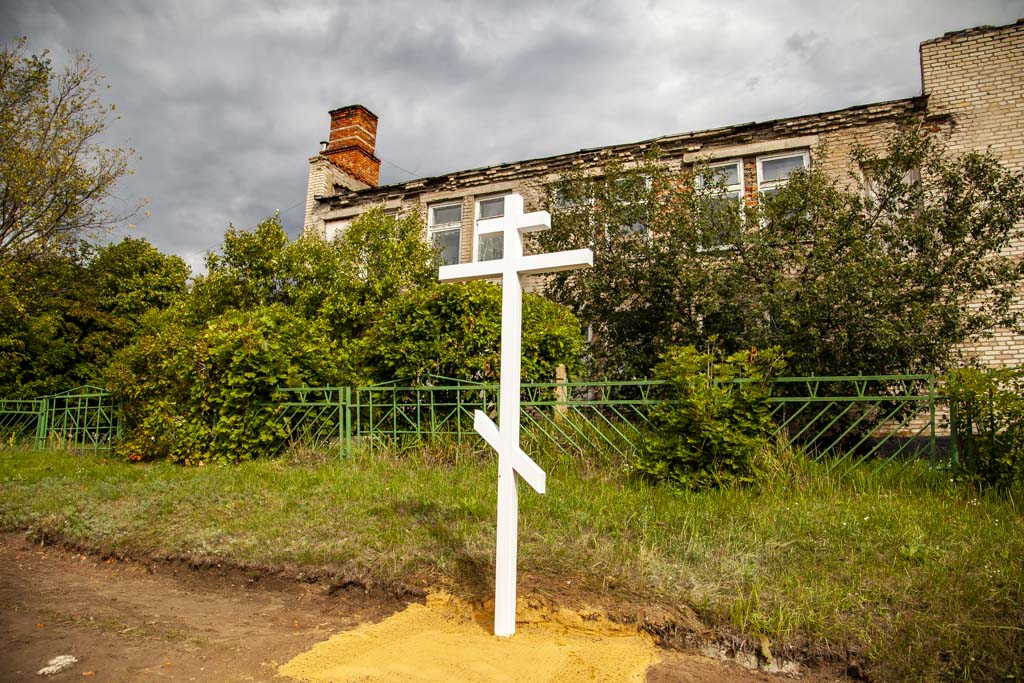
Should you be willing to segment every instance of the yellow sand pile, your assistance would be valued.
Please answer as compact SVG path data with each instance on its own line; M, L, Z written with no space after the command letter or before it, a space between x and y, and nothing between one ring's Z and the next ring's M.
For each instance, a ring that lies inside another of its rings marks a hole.
M429 682L555 681L571 683L575 681L643 681L647 668L660 660L651 637L610 621L598 612L551 611L538 602L521 600L517 606L517 633L509 639L492 636L492 616L444 594L436 594L428 598L426 606L415 604L379 623L367 625L336 635L280 667L279 674L308 682Z

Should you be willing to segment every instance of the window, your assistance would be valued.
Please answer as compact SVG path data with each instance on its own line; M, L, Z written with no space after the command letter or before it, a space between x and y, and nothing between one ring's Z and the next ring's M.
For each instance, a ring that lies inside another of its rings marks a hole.
M742 208L742 201L744 197L744 177L742 160L737 159L726 162L710 164L705 172L699 172L696 179L698 186L709 185L705 196L707 203L707 229L703 235L701 248L725 248L734 243L732 235L739 226L737 219Z
M795 171L809 168L809 154L806 150L801 152L780 154L757 158L758 188L762 194L769 195L775 192L787 182L790 175Z
M476 242L474 246L474 261L486 261L499 259L503 258L503 222L505 203L505 196L482 198L476 202Z
M880 194L884 188L885 181L881 176L885 171L886 159L877 159L872 163L860 163L863 182L863 191L864 197L871 205L877 205L881 198ZM903 171L901 180L905 188L914 188L921 180L920 168L912 167Z
M652 179L646 175L634 175L616 178L614 195L622 209L625 221L621 227L622 235L638 235L645 238L650 238L650 229L648 223L648 201L652 185Z
M340 239L341 237L351 224L351 220L347 219L345 220L336 220L330 221L325 224L325 238L327 242L334 242Z
M738 159L730 162L713 164L708 167L709 175L717 183L721 183L721 192L715 193L717 197L723 200L729 199L738 200L743 197L743 179L742 162Z
M440 249L442 264L447 266L460 263L460 251L462 220L462 203L435 204L429 208L428 233L431 243Z

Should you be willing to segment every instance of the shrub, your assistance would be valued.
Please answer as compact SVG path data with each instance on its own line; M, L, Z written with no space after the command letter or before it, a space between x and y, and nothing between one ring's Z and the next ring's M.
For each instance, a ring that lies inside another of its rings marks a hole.
M418 380L429 374L486 382L497 381L500 369L501 289L487 281L462 284L442 284L410 291L397 298L365 340L365 362L376 381L396 379ZM525 294L523 302L522 379L529 382L552 382L556 366L564 363L572 373L579 368L583 341L578 321L566 308L534 294Z
M962 368L950 372L946 379L946 389L950 402L951 433L959 455L959 476L970 481L1004 490L1024 482L1024 369L994 369Z
M269 404L278 399L281 387L336 384L338 380L336 348L319 326L292 313L281 304L244 311L231 311L216 318L199 331L187 328L168 316L116 358L106 376L109 389L124 402L125 434L118 451L131 460L164 458L188 464L211 462L236 462L276 452L285 441L288 432L277 407Z
M755 481L757 455L769 444L772 425L768 400L771 388L768 379L784 368L783 356L777 348L760 351L739 352L725 357L714 351L702 352L691 346L669 348L656 368L656 376L668 382L671 388L667 399L652 410L650 416L650 431L631 467L638 473L676 487L696 490Z

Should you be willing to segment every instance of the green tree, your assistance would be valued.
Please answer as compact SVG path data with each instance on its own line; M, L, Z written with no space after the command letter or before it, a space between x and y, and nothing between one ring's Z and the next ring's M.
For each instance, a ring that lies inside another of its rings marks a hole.
M7 398L31 398L77 386L84 382L90 365L80 346L83 332L92 317L82 299L86 268L86 257L80 248L72 251L62 251L43 256L26 257L0 270L0 396Z
M98 142L115 107L100 102L102 79L85 54L78 54L60 74L55 72L45 51L42 55L26 55L26 38L0 50L0 267L26 253L50 253L63 243L76 240L112 225L123 217L114 215L105 202L117 181L129 171L128 164L134 150L104 147Z
M689 346L669 348L656 368L655 375L669 384L667 400L652 408L649 418L649 430L638 453L631 463L633 471L645 477L680 488L699 490L727 485L753 483L757 475L757 462L769 445L773 427L769 399L771 392L770 379L785 369L785 361L778 349L738 352L724 357L714 349L704 352Z
M483 281L462 284L440 284L415 290L395 299L377 325L373 327L360 346L365 372L375 381L399 380L422 381L430 374L484 382L496 382L500 376L501 291L498 286ZM566 308L535 294L526 294L523 301L522 380L529 382L554 382L555 368L564 363L571 374L579 369L583 340L578 322Z
M247 310L254 307L281 303L296 307L306 318L322 320L338 342L359 338L378 319L389 302L403 292L431 284L436 278L435 251L420 238L421 227L416 215L390 216L378 207L361 216L333 244L317 238L289 239L277 215L266 219L249 232L232 227L226 232L222 249L206 255L207 275L196 280L189 302L189 319L194 323L204 322L231 309Z
M596 266L588 273L554 276L547 289L553 298L568 305L596 335L593 372L608 375L645 375L665 348L675 344L706 346L712 334L726 353L777 346L792 352L789 365L793 374L871 374L941 370L956 362L959 343L1020 321L1011 304L1022 278L1021 262L1006 255L1008 247L1022 237L1021 222L1024 217L1024 180L987 154L949 155L938 138L910 128L893 136L882 154L858 148L851 159L870 178L866 184L860 172L836 179L817 169L794 173L785 187L749 206L721 199L721 183L708 168L698 168L695 175L676 177L652 161L632 171L611 166L603 178L570 177L554 189L554 229L539 236L547 249L593 245ZM646 221L652 234L638 240L634 221Z
M96 382L113 353L130 342L140 329L142 318L148 310L167 308L185 293L188 267L178 256L164 255L143 239L125 238L122 242L96 247L83 243L49 254L25 255L6 266L0 279L0 397L30 397L63 390L85 383Z
M351 337L362 336L381 317L390 303L403 294L435 285L437 281L438 255L436 249L423 240L421 218L411 211L400 217L388 216L382 208L376 208L359 217L341 236L337 243L340 275L345 278L349 295L346 302L347 311L332 311L331 319L337 330L343 330Z

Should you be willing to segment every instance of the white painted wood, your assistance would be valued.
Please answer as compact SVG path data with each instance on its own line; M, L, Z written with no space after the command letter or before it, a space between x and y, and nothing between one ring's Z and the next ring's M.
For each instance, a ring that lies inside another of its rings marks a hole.
M538 493L542 494L546 493L546 473L516 444L506 443L494 423L483 411L477 410L474 415L474 428L496 451L510 453L513 458L513 469Z
M502 281L502 317L499 404L499 422L497 426L482 412L476 411L473 426L498 453L498 498L496 550L495 635L507 637L515 633L515 622L518 504L517 473L540 494L546 492L546 474L520 447L521 336L522 318L522 276L593 266L592 250L585 249L524 256L522 234L550 228L550 214L545 211L524 213L522 195L506 195L501 228L503 236L503 259L446 266L439 268L439 281L457 282L500 277Z

